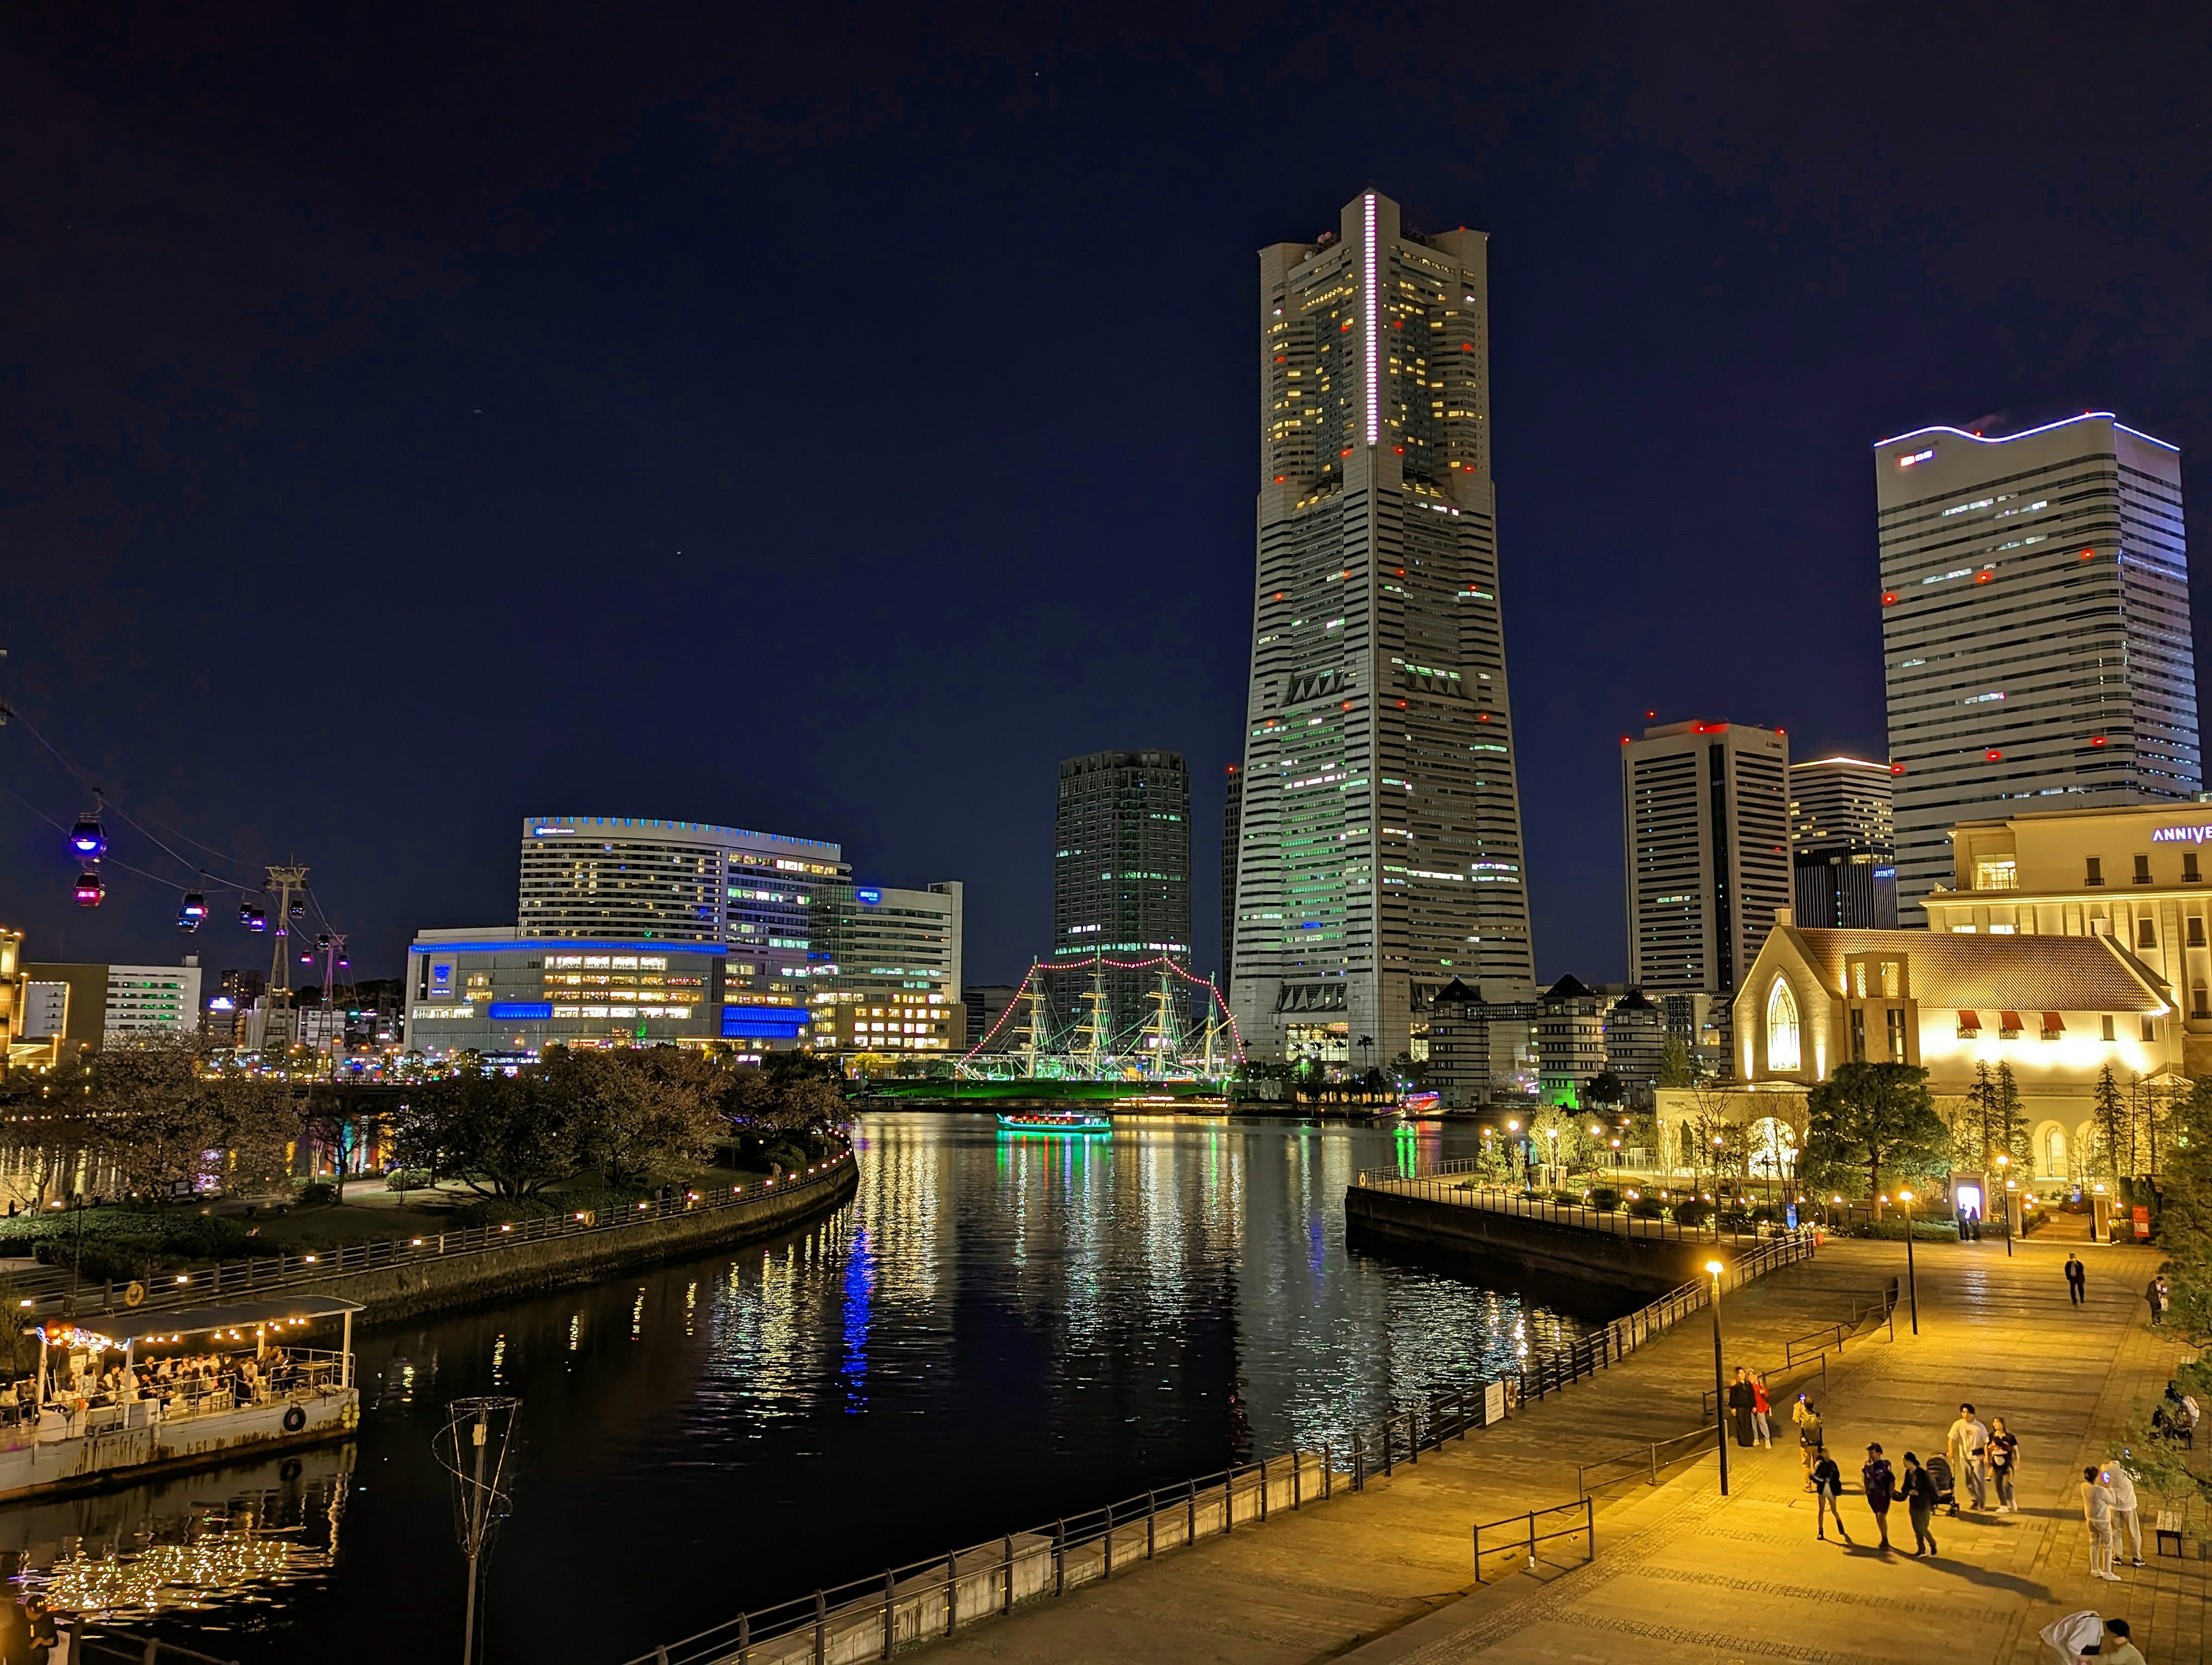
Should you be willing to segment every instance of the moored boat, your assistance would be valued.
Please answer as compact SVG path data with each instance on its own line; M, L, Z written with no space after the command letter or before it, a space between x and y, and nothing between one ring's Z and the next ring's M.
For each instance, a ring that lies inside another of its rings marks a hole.
M143 1475L251 1458L275 1448L311 1443L349 1433L358 1422L359 1396L352 1377L351 1322L361 1303L326 1296L303 1295L161 1311L134 1310L48 1320L25 1331L40 1342L37 1370L0 1400L0 1502L128 1482ZM341 1325L337 1351L302 1346L304 1332L336 1318Z

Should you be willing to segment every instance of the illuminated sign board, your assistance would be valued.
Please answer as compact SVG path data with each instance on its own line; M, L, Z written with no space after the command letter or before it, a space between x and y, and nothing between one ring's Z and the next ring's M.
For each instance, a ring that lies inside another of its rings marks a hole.
M1934 458L1935 451L1929 448L1899 459L1898 466L1901 469L1907 469Z
M2193 825L2171 826L2154 829L2151 834L2151 842L2179 842L2202 844L2212 837L2212 823Z
M870 905L880 904L882 894L878 889L860 889L855 891L856 898L863 903Z
M528 1002L492 1002L488 1008L491 1019L501 1021L545 1020L553 1017L550 1003Z

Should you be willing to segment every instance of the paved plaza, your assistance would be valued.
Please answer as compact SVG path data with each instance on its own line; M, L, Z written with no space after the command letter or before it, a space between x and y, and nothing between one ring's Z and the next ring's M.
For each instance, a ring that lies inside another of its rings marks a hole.
M2152 1554L2150 1497L2142 1498L2147 1568L2122 1567L2123 1583L2094 1581L2075 1487L2083 1464L2108 1455L2124 1426L2160 1392L2183 1349L2148 1328L2141 1291L2159 1261L2152 1250L2080 1243L1988 1243L1918 1248L1919 1336L1899 1305L1893 1329L1852 1344L1810 1383L1850 1490L1842 1507L1858 1547L1818 1542L1793 1437L1778 1406L1777 1449L1731 1450L1732 1495L1720 1498L1714 1456L1677 1467L1662 1483L1610 1486L1597 1498L1595 1559L1584 1565L1579 1539L1546 1545L1539 1565L1489 1559L1485 1586L1473 1580L1470 1525L1574 1499L1577 1465L1695 1426L1711 1376L1711 1331L1701 1313L1620 1368L1600 1375L1347 1497L1176 1554L980 1628L944 1646L946 1656L1007 1661L1213 1661L1261 1665L1347 1658L1370 1665L1437 1665L1465 1660L1601 1662L2020 1662L2051 1660L2036 1632L2057 1615L2086 1607L2128 1619L2154 1665L2205 1658L2206 1563ZM1916 1560L1902 1505L1892 1510L1893 1553L1875 1551L1872 1517L1856 1489L1864 1444L1878 1439L1900 1469L1903 1453L1938 1454L1961 1399L2006 1420L2021 1441L2018 1515L1937 1516L1938 1556ZM1814 1259L1729 1294L1723 1307L1728 1364L1778 1364L1785 1340L1842 1316L1905 1269L1902 1243L1833 1241ZM2069 1248L2089 1264L2088 1303L2071 1305L2060 1267Z

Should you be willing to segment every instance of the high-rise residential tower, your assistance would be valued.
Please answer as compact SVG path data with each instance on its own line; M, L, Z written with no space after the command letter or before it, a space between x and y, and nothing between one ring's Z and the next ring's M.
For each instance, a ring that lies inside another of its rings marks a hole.
M1787 738L1780 732L1737 724L1692 721L1651 726L1638 738L1624 738L1621 753L1630 981L1647 992L1729 994L1749 967L1772 925L1775 911L1791 902Z
M1894 783L1900 923L1924 924L1921 900L1954 872L1948 836L1954 824L2039 810L2192 800L2203 787L2180 477L2177 449L2095 412L1997 439L1946 427L1924 428L1879 443L1875 453L1890 759L1900 770Z
M1054 964L1070 965L1094 959L1132 963L1165 957L1187 968L1192 954L1188 773L1182 756L1169 750L1103 751L1064 761L1058 770L1054 871ZM1139 1033L1154 1011L1147 998L1160 984L1157 975L1109 969L1105 978L1114 1037L1104 1043L1110 1051Z
M1239 766L1232 764L1226 767L1223 834L1221 846L1221 932L1219 944L1218 987L1225 992L1231 986L1234 954L1235 890L1242 803L1243 776Z
M1500 599L1489 415L1486 234L1462 229L1416 234L1391 199L1370 191L1353 198L1320 240L1262 250L1257 310L1261 436L1253 644L1237 876L1231 1004L1248 1048L1260 1054L1388 1060L1408 1050L1432 994L1456 977L1477 982L1490 1000L1534 997L1534 981Z
M1889 763L1838 755L1791 764L1789 770L1790 836L1796 923L1813 928L1895 929L1897 923L1892 769Z

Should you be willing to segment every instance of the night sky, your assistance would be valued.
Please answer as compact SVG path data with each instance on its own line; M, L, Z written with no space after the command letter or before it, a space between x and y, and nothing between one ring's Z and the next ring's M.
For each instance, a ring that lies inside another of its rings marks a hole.
M9 324L0 369L0 691L129 813L228 876L296 854L365 975L394 974L412 930L513 921L518 821L527 811L661 816L838 839L864 883L968 882L969 980L1011 980L1048 944L1054 762L1099 747L1174 747L1194 769L1197 961L1215 966L1219 780L1242 748L1256 480L1255 251L1319 233L1368 184L1402 200L1411 225L1491 231L1495 441L1506 624L1540 974L1623 975L1618 739L1645 711L1784 725L1796 756L1884 749L1870 445L1929 422L2006 430L2098 407L2181 446L2201 574L2212 452L2212 15L2204 6L1194 9L237 5L19 9L0 39L0 278ZM198 939L173 929L187 871L118 820L109 902L77 910L60 834L86 792L17 724L0 732L0 921L25 928L31 957L266 963L221 884Z

